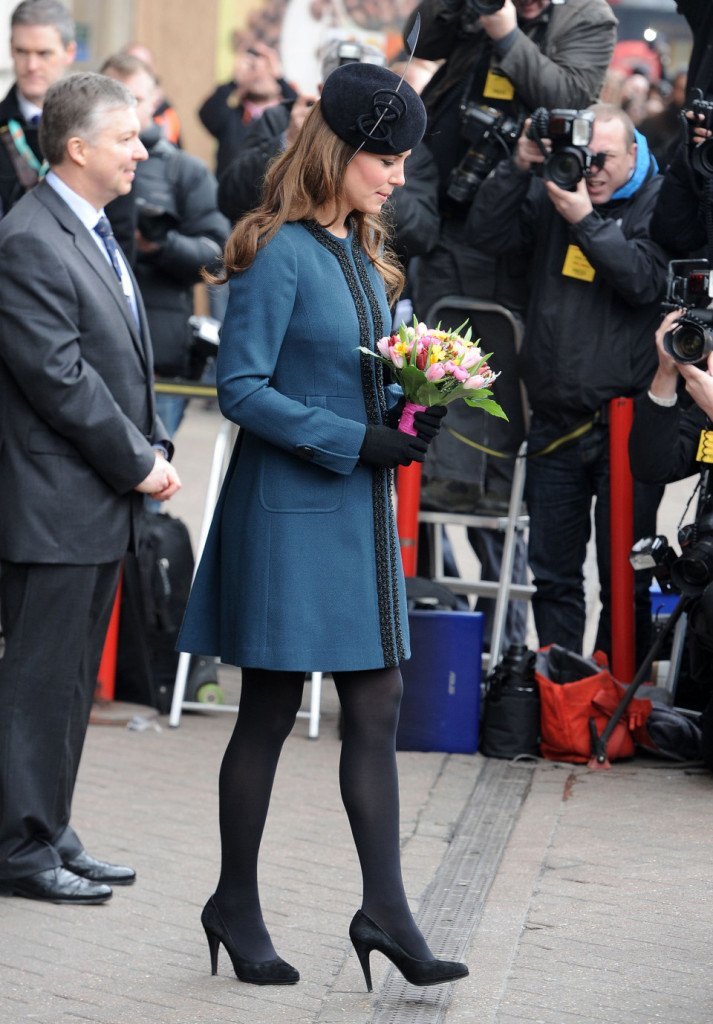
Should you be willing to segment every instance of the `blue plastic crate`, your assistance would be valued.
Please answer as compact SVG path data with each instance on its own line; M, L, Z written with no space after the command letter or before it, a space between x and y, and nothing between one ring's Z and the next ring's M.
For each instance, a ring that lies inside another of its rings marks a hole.
M396 742L398 750L436 751L450 753L475 753L477 749L480 702L483 624L483 616L481 612L416 610L409 614L412 658L401 665L404 684L404 693Z

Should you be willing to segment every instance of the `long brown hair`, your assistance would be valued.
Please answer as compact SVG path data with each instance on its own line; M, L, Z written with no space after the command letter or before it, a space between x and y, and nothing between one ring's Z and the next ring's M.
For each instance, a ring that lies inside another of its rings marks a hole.
M285 222L315 219L319 207L341 198L344 173L354 150L328 127L322 116L318 102L308 115L294 144L271 164L266 175L260 205L239 220L227 240L224 252L224 272L219 276L203 273L210 283L224 283L232 275L246 269L252 264L258 250L270 240ZM379 216L353 211L351 217L359 243L384 280L389 301L393 301L403 289L404 276L397 259L387 247L387 224Z

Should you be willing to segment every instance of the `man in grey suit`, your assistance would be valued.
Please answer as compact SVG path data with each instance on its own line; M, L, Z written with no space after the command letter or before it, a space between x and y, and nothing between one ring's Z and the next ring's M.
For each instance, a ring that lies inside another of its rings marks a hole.
M7 894L64 903L102 903L112 895L111 885L133 882L134 870L91 858L70 824L71 801L122 557L133 544L143 493L165 501L181 486L170 460L172 447L154 410L150 341L141 297L102 212L106 202L130 190L137 162L146 158L133 98L123 84L89 72L61 79L46 93L40 142L51 169L44 181L22 198L0 224L0 601L6 648L0 663L0 888Z

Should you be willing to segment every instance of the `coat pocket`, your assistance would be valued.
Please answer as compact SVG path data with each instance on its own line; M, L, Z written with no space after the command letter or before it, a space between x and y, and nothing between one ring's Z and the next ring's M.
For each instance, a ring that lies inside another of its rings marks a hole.
M262 507L268 512L283 513L330 513L338 510L343 504L347 477L315 465L280 449L274 448L262 454L259 473L259 496Z

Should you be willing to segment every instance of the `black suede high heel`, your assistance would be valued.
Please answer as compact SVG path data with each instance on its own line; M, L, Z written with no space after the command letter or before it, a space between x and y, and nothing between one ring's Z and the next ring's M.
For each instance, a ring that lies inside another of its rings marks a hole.
M259 985L294 984L299 981L300 976L297 970L279 957L263 962L248 961L240 957L233 947L229 931L222 918L212 896L202 911L201 922L205 931L210 953L212 975L217 975L218 953L221 941L231 960L237 978L242 982Z
M359 909L351 921L349 935L360 962L368 991L373 992L369 959L370 953L375 949L388 958L401 973L407 982L416 986L430 986L456 980L469 974L468 967L462 963L435 959L421 960L412 957L395 941L366 915Z

